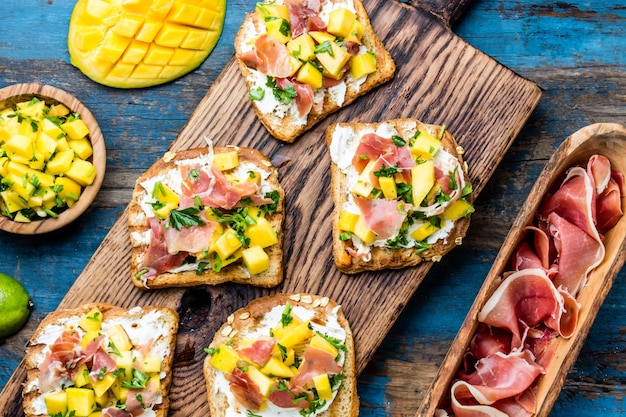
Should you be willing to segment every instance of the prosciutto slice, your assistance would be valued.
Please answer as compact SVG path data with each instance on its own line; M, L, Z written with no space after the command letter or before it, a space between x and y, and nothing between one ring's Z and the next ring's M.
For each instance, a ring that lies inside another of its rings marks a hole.
M230 389L233 394L239 403L249 410L255 411L259 410L262 404L262 398L259 387L254 383L247 373L242 372L239 368L235 368L232 373L225 374L225 377L229 383Z
M369 229L376 234L378 239L388 239L398 233L407 214L408 208L404 205L395 200L377 199L370 199L359 197L355 197L354 199L361 212L364 217L365 222Z
M499 286L478 314L478 320L483 323L510 331L512 335L512 341L511 345L513 349L522 349L526 330L541 323L554 330L560 331L560 321L565 313L563 296L554 286L551 281L543 270L534 268L516 272L507 277ZM566 333L563 337L569 337Z
M277 86L284 90L288 85L293 86L296 92L295 101L300 117L304 117L309 114L313 107L314 99L314 95L312 87L310 85L298 82L292 79L282 78L276 80Z
M320 0L286 0L285 3L288 9L292 34L292 38L296 38L306 31L309 30L324 30L326 26L319 16L321 5Z
M177 254L170 254L165 243L163 223L155 218L149 218L148 221L151 231L150 236L150 244L142 262L142 268L147 268L148 272L142 276L148 278L155 276L180 266L188 254L184 251Z
M304 387L311 381L313 377L325 374L337 374L341 373L342 369L336 362L332 354L331 354L326 351L309 345L305 349L303 355L303 362L298 370L298 374L291 380L291 388L295 389Z
M267 34L263 33L257 37L254 44L254 48L239 56L248 67L254 68L267 75L278 78L285 78L291 76L293 72L293 65L290 57L290 53L286 46Z
M265 365L269 361L273 349L276 344L276 339L267 337L263 337L253 342L253 344L249 346L239 349L238 353L242 356L261 366Z
M393 143L392 139L380 136L374 133L369 133L362 136L353 156L352 161L353 165L360 174L363 170L370 160L380 160L379 167L384 163L388 167L394 164L403 169L408 169L415 165L415 163L408 147L404 146L397 146ZM410 184L410 173L409 171L408 181Z
M622 175L613 171L611 178L603 192L596 198L596 214L597 228L600 233L604 233L616 225L623 214L623 210L621 205L621 201L624 195L624 179Z

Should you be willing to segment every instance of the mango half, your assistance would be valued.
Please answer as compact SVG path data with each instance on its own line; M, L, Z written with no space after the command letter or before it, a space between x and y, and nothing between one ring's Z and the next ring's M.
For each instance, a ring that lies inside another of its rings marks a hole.
M213 50L222 32L226 8L226 0L78 0L73 10L69 25L68 46L71 63L94 81L107 86L121 88L140 88L162 84L178 78L199 66Z

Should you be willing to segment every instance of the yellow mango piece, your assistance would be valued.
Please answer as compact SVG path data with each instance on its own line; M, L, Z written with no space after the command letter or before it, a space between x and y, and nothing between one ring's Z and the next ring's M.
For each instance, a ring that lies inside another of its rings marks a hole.
M98 308L93 308L84 316L80 319L78 324L83 330L88 331L100 331L101 327L103 316L101 312ZM58 180L63 177L56 179Z
M112 385L110 389L111 393L113 394L115 398L123 403L125 403L127 399L129 388L127 388L122 386L122 381L118 378Z
M296 81L310 85L314 89L318 89L322 87L323 83L323 76L322 72L317 69L314 65L309 62L304 63L297 72Z
M291 40L291 32L289 22L288 20L280 18L269 18L265 23L267 30L268 35L275 39L280 43L285 44Z
M57 125L48 119L44 118L41 123L41 131L50 137L56 140L64 136L65 132Z
M57 145L56 150L59 151L65 151L70 150L70 147L68 141L65 137L60 137L62 138L57 139Z
M17 192L10 190L0 191L0 196L5 204L6 208L9 213L14 213L22 209L27 208L26 199L20 198L20 196Z
M160 372L161 368L161 359L159 355L154 353L149 353L139 360L135 362L136 367L143 372L148 373L156 373Z
M83 387L91 382L89 374L89 370L86 364L81 364L78 368L74 373L73 381L75 386L79 388Z
M10 161L8 157L0 157L0 176L4 177L7 175L8 171L8 167L9 161Z
M54 184L57 195L70 206L79 199L82 189L80 185L69 177L60 176L55 178L55 182Z
M108 338L111 343L120 351L129 351L133 345L128 336L128 335L122 325L118 324L113 324L108 330Z
M171 211L179 207L179 196L166 185L158 181L155 185L152 191L152 198L154 198L158 204L153 207L154 214L161 219L166 219Z
M331 34L326 32L320 31L312 31L308 33L313 39L314 39L317 44L321 44L326 41L333 42L337 38Z
M222 32L226 10L226 0L132 0L116 1L94 0L77 0L70 19L68 34L68 47L71 63L77 67L89 78L104 85L120 88L141 88L165 83L181 76L198 67L212 51Z
M387 199L393 200L397 199L397 190L396 183L394 177L379 177L379 183L384 196Z
M357 180L353 185L350 191L352 193L364 197L368 198L374 187L371 181L370 175L374 168L376 161L370 160L357 179Z
M68 408L68 412L74 412L75 417L85 417L96 410L95 397L94 391L92 389L82 388L70 387L66 389Z
M215 247L215 251L224 262L228 257L235 253L236 250L242 247L242 243L237 237L234 230L229 228L220 236L216 242Z
M31 160L34 156L34 152L35 148L33 138L22 134L16 134L7 140L5 144L5 149L9 157L13 160L16 155L26 160Z
M292 56L303 61L309 61L314 59L315 42L309 33L300 34L297 38L289 40L286 45Z
M409 146L412 156L416 159L420 158L426 160L432 158L441 147L442 145L441 141L425 131L419 131L417 135L414 140L410 140L410 146Z
M289 21L289 13L288 9L286 5L277 4L273 2L269 3L258 2L256 5L256 10L261 16L264 20L270 18L280 18Z
M375 54L367 52L369 53L360 54L355 56L351 59L350 75L355 80L376 72L376 58Z
M121 372L118 373L118 379L122 381L130 381L132 378L132 372L134 360L133 355L131 350L124 350L119 351L119 355L117 354L110 355L115 359L117 370Z
M344 38L344 42L354 42L360 44L361 44L361 40L365 30L365 27L360 21L356 20L355 21L351 29L349 35Z
M319 396L320 400L324 400L328 401L332 399L332 391L329 379L328 374L322 374L313 377L313 382Z
M345 210L341 210L338 222L338 229L343 231L354 232L356 224L360 216L359 214L353 213Z
M440 229L436 226L429 222L426 222L421 226L411 233L411 237L417 241L422 241L426 239L426 238L434 233Z
M329 19L327 27L327 31L332 34L338 37L345 38L349 36L354 24L356 20L356 15L351 11L347 9L343 8L337 8L330 12Z
M306 321L301 323L283 336L279 339L278 343L286 347L293 347L293 346L304 342L310 338L313 334L313 333L310 327L310 321Z
M237 364L239 360L239 356L235 350L231 347L225 344L220 344L215 350L211 357L210 362L213 367L218 370L224 373L229 373L233 371Z
M354 235L356 236L364 242L368 244L373 243L376 239L376 234L370 230L364 220L363 216L359 216L354 228Z
M294 349L290 347L285 349L285 356L284 360L281 352L277 345L275 345L274 349L272 352L272 356L279 360L286 366L291 367L295 362L295 349Z
M78 159L74 159L69 169L65 173L67 176L83 186L91 185L94 181L96 176L96 172L95 168L91 162Z
M274 383L274 380L264 374L257 368L253 366L249 366L247 372L252 380L259 388L261 395L266 396L269 392Z
M60 103L61 104L55 104L51 105L48 114L49 116L53 116L58 117L67 116L70 112L70 111L64 104Z
M52 186L54 183L54 177L50 175L17 162L11 161L8 164L8 174L17 182L22 182L26 181L32 185L38 184L38 186Z
M93 383L93 387L94 393L96 397L101 397L105 395L105 394L117 379L111 372L107 372L104 376L100 377Z
M69 122L64 123L59 127L68 134L69 138L76 140L84 138L89 132L88 128L82 119L76 119Z
M474 208L472 204L467 201L462 199L458 199L451 203L449 207L444 211L443 216L450 220L454 222L459 219L464 217L468 217L474 212Z
M46 406L47 414L50 415L56 415L60 413L62 415L66 415L67 409L67 395L65 391L58 392L45 395L44 400Z
M316 333L312 337L310 342L310 346L316 347L329 353L334 357L338 356L338 351L336 347L325 338Z
M243 250L242 254L243 262L248 271L251 275L255 275L263 272L269 269L269 258L266 252L259 245L253 246Z
M416 165L411 168L411 175L413 204L418 205L422 202L435 183L435 175L434 164L432 160L428 160L424 162Z
M295 376L294 372L290 368L289 366L285 364L280 360L272 356L264 366L260 368L260 372L266 375L271 377L286 378L291 378Z
M72 140L68 141L70 147L79 158L84 160L89 158L93 153L93 149L91 143L88 139L80 139L78 140Z
M351 55L334 42L328 41L318 46L318 52L320 47L321 46L325 46L326 48L330 48L330 51L319 52L316 53L316 57L323 67L329 77L338 80L342 78L343 74L343 70L346 64L350 59Z
M283 326L280 322L272 330L273 335L279 340L296 329L302 322L297 319L298 318L293 317L293 319L287 326Z
M20 223L30 223L31 221L30 219L22 214L22 212L18 212L13 219L13 221ZM32 207L30 204L28 205Z
M229 151L221 153L217 153L214 155L213 164L221 171L225 171L236 168L239 164L239 156L238 151L234 150L233 151Z
M33 100L25 102L17 103L16 107L22 115L27 116L33 119L38 120L42 119L44 114L45 102L37 99L33 99Z
M46 167L48 172L53 175L57 175L65 173L69 170L72 164L74 157L74 151L70 149L57 152L48 163Z
M41 154L43 157L44 161L48 161L56 150L57 146L57 140L42 131L40 131L38 136L35 142L35 152Z
M269 221L263 217L254 217L257 223L248 226L248 230L244 232L244 235L250 239L249 247L258 246L262 248L268 247L277 243L278 239L276 232Z
M95 339L99 337L101 334L99 330L96 330L92 331L88 331L82 336L81 341L81 347L84 349Z

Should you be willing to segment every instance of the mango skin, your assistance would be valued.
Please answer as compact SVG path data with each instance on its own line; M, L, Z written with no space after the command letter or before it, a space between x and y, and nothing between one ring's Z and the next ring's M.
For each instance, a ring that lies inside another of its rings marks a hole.
M73 10L68 30L68 46L70 62L96 83L118 88L142 88L162 84L178 78L197 68L208 56L215 46L222 32L226 8L226 0L214 0L209 8L202 0L175 0L169 4L158 0L144 0L129 2L114 0L107 2L96 0L78 0Z

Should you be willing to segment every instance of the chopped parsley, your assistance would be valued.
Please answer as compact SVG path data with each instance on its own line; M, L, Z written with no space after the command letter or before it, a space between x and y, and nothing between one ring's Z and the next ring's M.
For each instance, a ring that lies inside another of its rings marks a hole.
M281 323L283 327L287 327L293 320L293 316L291 315L292 307L290 303L287 303L282 313L281 318Z
M146 388L147 383L150 379L150 375L148 374L133 368L132 373L132 379L129 381L122 381L122 387L126 388L135 389L142 389Z
M198 214L200 210L196 207L189 207L181 210L177 209L172 209L170 213L169 220L168 224L172 227L179 231L184 227L200 226L204 226L205 222L200 218Z
M266 213L269 215L276 213L278 204L280 199L280 193L276 190L274 190L264 194L264 198L269 198L274 202L265 204L259 206L261 212Z
M314 51L314 54L328 53L331 57L334 57L334 52L331 43L328 39L317 46Z
M258 101L263 99L265 95L265 90L261 87L256 87L258 88L253 88L250 90L248 95L249 99L253 100Z
M393 142L397 147L402 147L406 145L406 141L401 137L393 134L391 138Z
M402 169L398 167L398 166L394 164L387 168L385 164L382 164L381 168L374 172L375 177L392 177L397 173L401 173Z
M289 84L282 88L278 86L274 77L268 76L266 86L271 88L275 98L281 103L286 104L290 104L297 95L297 93L293 85Z

